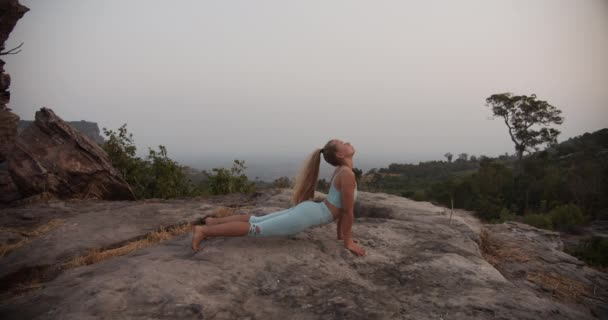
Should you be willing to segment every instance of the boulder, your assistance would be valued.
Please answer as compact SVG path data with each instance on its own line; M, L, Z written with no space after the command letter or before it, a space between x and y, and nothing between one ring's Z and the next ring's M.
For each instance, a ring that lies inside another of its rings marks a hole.
M34 124L23 131L16 140L14 148L8 158L8 166L12 179L25 197L47 192L60 199L77 198L91 198L113 200L131 200L135 198L133 191L112 165L108 156L102 148L90 139L72 127L55 114L51 109L43 108L36 113Z

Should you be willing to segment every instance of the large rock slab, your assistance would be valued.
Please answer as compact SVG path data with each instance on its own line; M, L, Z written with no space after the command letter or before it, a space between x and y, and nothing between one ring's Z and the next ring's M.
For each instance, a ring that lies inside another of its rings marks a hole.
M103 149L93 141L70 126L54 113L51 109L43 108L36 113L34 125L30 126L20 134L8 159L9 171L14 182L24 196L29 196L47 192L58 198L64 199L75 198L91 198L117 200L131 200L135 198L133 192L127 183L120 177L119 173L112 165L109 158Z
M482 227L461 212L450 220L445 209L395 196L359 192L357 217L353 231L355 237L368 251L368 257L354 257L335 237L335 223L311 229L294 236L270 238L221 238L205 241L201 252L193 253L190 248L191 234L181 235L160 244L86 266L67 270L37 290L0 302L0 318L5 319L91 319L95 318L158 319L462 319L604 319L607 315L594 313L586 304L558 300L549 292L521 283L488 263L479 245L486 236L479 237ZM87 206L96 210L75 214L84 204L66 202L56 206L75 215L65 218L64 226L72 226L61 231L66 237L56 234L45 242L60 242L74 252L81 252L88 246L117 238L117 229L141 228L140 232L150 230L152 217L166 219L171 216L195 219L221 203L221 197L188 201L131 202L127 208L116 202L90 202ZM264 191L250 196L228 195L226 205L238 208L237 213L266 214L289 206L289 189ZM558 248L553 240L526 230L527 246ZM43 250L34 251L41 241L20 254L20 259L36 263L26 252L49 261ZM68 243L70 239L87 243L74 245ZM90 226L80 231L74 224ZM87 242L86 236L96 238L95 242ZM492 234L499 234L505 230L495 229ZM95 224L98 230L87 229ZM247 201L236 203L239 197Z
M36 225L47 223L52 219L60 221L52 229L39 236L32 239L22 246L0 259L0 279L20 270L43 266L58 265L72 258L86 254L89 250L98 250L126 242L161 228L195 221L216 207L200 202L193 201L187 202L175 201L171 202L151 201L132 201L114 202L86 201L74 207L74 203L57 202L46 205L41 204L30 206L26 209L9 209L3 210L0 220L7 221L12 229L23 230L26 222L30 222L30 229Z

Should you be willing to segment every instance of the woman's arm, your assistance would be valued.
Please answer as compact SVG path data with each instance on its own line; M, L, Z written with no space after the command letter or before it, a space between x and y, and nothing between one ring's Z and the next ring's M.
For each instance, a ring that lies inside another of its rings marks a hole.
M339 224L340 224L345 247L360 256L366 255L365 250L357 245L352 238L352 226L354 222L354 192L356 185L355 175L351 170L341 176L340 190L341 189L343 210Z
M342 215L339 216L337 223L337 239L339 240L343 240L342 227Z

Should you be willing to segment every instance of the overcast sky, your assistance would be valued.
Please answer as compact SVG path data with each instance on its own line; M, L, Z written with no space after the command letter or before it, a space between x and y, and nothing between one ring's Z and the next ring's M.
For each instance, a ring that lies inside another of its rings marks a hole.
M10 107L23 119L32 119L36 110L47 105L65 120L88 120L113 130L125 122L142 151L163 143L177 160L217 157L248 159L260 156L300 159L335 136L352 143L357 150L356 159L386 163L442 159L444 152L495 155L514 151L503 121L487 119L492 115L484 100L493 93L535 94L563 111L565 119L559 141L608 126L608 0L440 1L311 1L158 1L20 0L31 10L19 21L6 44L7 50L25 41L21 54L3 57L12 79Z

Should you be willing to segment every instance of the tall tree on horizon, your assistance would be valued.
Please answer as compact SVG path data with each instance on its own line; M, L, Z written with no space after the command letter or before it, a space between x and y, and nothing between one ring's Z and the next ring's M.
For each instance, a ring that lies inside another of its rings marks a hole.
M486 99L486 105L492 108L494 117L501 117L506 125L511 139L515 145L516 154L520 162L524 152L534 150L538 151L538 146L545 143L551 145L557 143L557 137L561 131L550 127L552 124L558 125L562 124L564 119L560 115L562 111L545 101L537 100L535 93L530 96L522 95L517 96L510 93L493 94Z
M453 154L449 152L448 152L444 154L444 158L445 156L449 163L451 163L452 162Z

